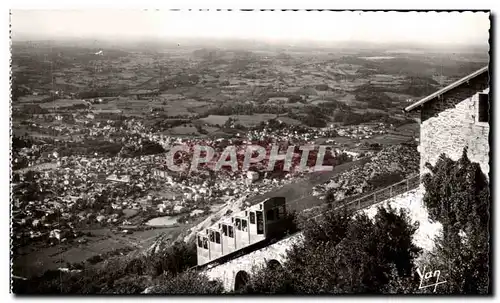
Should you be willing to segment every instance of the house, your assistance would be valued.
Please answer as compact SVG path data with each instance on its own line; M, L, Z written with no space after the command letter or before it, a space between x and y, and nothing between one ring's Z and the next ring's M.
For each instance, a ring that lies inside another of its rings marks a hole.
M153 176L156 176L167 180L168 184L169 183L173 182L172 174L173 173L166 170L157 169L153 169L152 174L153 172Z
M405 108L405 112L420 110L420 145L418 146L420 154L420 171L421 175L429 172L424 163L435 164L441 154L444 153L454 161L461 157L464 147L468 146L468 156L471 161L479 163L483 172L487 177L489 172L489 134L490 128L489 121L491 121L489 106L489 78L488 67L486 66Z

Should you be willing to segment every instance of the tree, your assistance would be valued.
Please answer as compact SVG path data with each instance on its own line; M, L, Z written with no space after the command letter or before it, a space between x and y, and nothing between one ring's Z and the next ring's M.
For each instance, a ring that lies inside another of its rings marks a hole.
M195 266L197 262L197 255L195 243L191 243L187 244L183 242L179 242L158 253L148 256L146 263L150 269L150 273L154 276L158 276L166 272L173 274L177 274L186 270L191 267Z
M205 294L221 294L224 290L221 281L210 281L205 275L189 270L187 271L175 276L169 274L163 275L161 280L157 282L156 286L152 287L150 293L157 294L192 294L196 295Z
M371 293L410 293L417 285L414 262L419 250L411 241L417 226L411 224L407 214L401 211L397 212L391 208L379 208L378 214L372 219L362 214L355 217L346 213L327 213L316 221L310 220L303 223L303 241L294 245L287 253L287 259L284 263L282 268L262 268L252 275L248 284L242 292L247 293L287 293L310 294Z
M291 273L282 266L278 266L274 267L267 265L266 266L256 270L251 276L249 283L241 290L237 292L244 294L286 294L295 293L294 285Z
M300 224L301 225L305 238L305 245L312 246L318 245L322 242L328 242L332 245L335 246L346 236L347 228L353 219L347 212L343 211L335 212L329 211L317 220L308 220Z
M491 291L489 275L489 214L490 206L489 183L486 177L481 170L480 165L469 160L467 154L467 148L464 148L462 156L458 161L453 161L442 153L435 166L425 165L432 171L423 177L426 192L424 198L424 203L428 210L431 219L441 222L443 226L443 233L437 240L433 268L440 269L446 276L447 283L439 286L438 290L444 293L463 294L485 294Z

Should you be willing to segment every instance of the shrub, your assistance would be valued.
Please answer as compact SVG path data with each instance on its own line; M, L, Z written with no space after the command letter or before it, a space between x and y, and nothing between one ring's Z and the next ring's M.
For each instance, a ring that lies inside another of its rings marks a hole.
M316 221L308 221L301 223L304 233L304 240L300 243L295 244L288 252L287 259L282 268L262 268L250 277L250 281L240 292L245 293L287 293L310 294L365 293L410 293L418 284L414 272L414 261L419 251L417 247L413 245L411 240L417 226L412 225L406 213L389 208L380 208L377 214L372 221L365 215L359 215L354 218L344 213L327 213Z
M187 244L183 242L179 242L167 248L167 249L160 253L147 257L147 263L153 276L159 275L165 272L168 272L172 274L176 274L184 271L196 265L197 263L197 254L195 242Z
M445 155L441 155L435 166L427 165L432 172L423 177L426 192L424 198L424 203L428 210L431 219L441 222L443 226L442 236L437 240L437 247L431 268L441 269L447 282L439 286L438 290L443 293L462 294L486 294L491 292L491 287L489 253L490 248L489 223L490 218L489 213L491 206L489 191L489 183L478 163L472 163L467 156L467 148L464 148L462 157L457 161L453 161Z
M157 281L155 286L151 288L150 293L157 294L221 294L224 290L221 282L217 281L210 281L206 276L193 271L187 271L175 276L169 275L171 274L164 275Z
M400 172L387 172L385 173L377 174L367 182L374 188L380 188L384 187L389 186L403 180L404 179L404 175Z
M265 267L258 269L252 273L251 277L248 283L240 290L235 292L242 294L289 294L295 292L294 285L292 281L292 277L288 271L281 266L274 267L265 266Z

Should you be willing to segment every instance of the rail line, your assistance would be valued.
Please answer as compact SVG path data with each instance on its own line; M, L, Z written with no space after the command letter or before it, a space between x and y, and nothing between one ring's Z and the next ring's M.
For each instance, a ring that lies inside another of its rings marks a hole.
M317 206L323 209L329 205L334 204L343 204L311 217L305 219L306 221L315 220L333 211L337 211L344 208L348 208L348 211L355 212L360 210L382 202L409 191L418 188L420 184L420 175L413 175L413 176L383 188L370 193L361 197L351 197L338 201L327 203ZM292 234L286 234L279 238L267 239L244 248L231 254L200 266L195 266L191 268L199 271L221 265L244 255L263 248L278 241L298 234L303 231L300 230Z

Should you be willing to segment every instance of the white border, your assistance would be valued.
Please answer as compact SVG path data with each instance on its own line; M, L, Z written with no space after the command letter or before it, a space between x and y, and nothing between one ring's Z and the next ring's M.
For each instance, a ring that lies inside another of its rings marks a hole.
M173 0L169 1L147 0L123 0L118 3L112 0L96 0L56 1L45 2L33 0L22 0L20 1L12 1L11 8L24 8L28 9L41 8L54 8L58 9L79 8L162 8L167 9L171 8L186 9L239 9L243 8L256 9L282 9L286 8L293 9L347 9L351 10L386 9L390 10L399 9L413 10L416 9L461 9L465 10L476 9L491 9L495 2L491 0L478 0L470 1L456 0L440 1L430 0L410 1L380 0L375 2L368 0L340 0L333 2L326 0L310 0L306 1L288 0L246 0L241 1L227 0L213 0L209 1L197 0Z
M466 1L458 0L438 2L434 0L406 1L386 1L382 0L374 1L323 1L309 0L298 1L294 0L278 1L261 0L233 1L204 1L200 0L168 1L143 0L137 1L123 0L119 1L103 0L53 1L49 2L39 1L21 1L7 0L0 3L2 7L0 18L0 30L3 60L0 60L1 70L6 72L1 73L2 95L5 99L1 102L0 119L0 141L8 144L10 140L9 129L9 104L8 100L9 88L9 44L8 27L9 21L8 8L15 8L40 8L51 9L88 8L159 8L197 9L202 8L207 9L270 8L279 9L283 8L298 9L304 8L331 9L425 9L492 9L493 14L500 12L497 8L499 1L470 0ZM9 264L9 226L10 221L5 214L1 237L5 247L1 252L2 256L2 269L0 273L2 290L7 297L7 303L17 299L9 292L10 286L9 279L10 275ZM4 213L9 215L9 152L8 148L2 148L0 152L1 191ZM91 300L118 302L124 300L133 300L137 297L124 298L120 297L90 297ZM200 300L218 301L220 297L199 297ZM348 298L326 297L325 300L348 300ZM498 290L499 277L496 275L494 290ZM495 117L499 117L500 106L496 106ZM72 300L88 300L89 298L79 297ZM494 133L499 133L498 122ZM295 297L294 300L302 300L302 297ZM435 299L444 300L443 296ZM495 265L499 262L497 257L495 261ZM493 187L498 188L496 181ZM416 298L411 299L423 300L423 298ZM497 240L497 234L494 234L495 240ZM187 300L195 300L198 298L191 298ZM165 300L164 296L158 299ZM383 297L376 300L385 300ZM491 146L492 151L497 150ZM497 88L496 81L493 85ZM324 298L313 298L316 300ZM495 59L497 53L495 49ZM36 298L27 298L31 300ZM494 67L491 72L495 71ZM260 298L264 300L270 299Z

